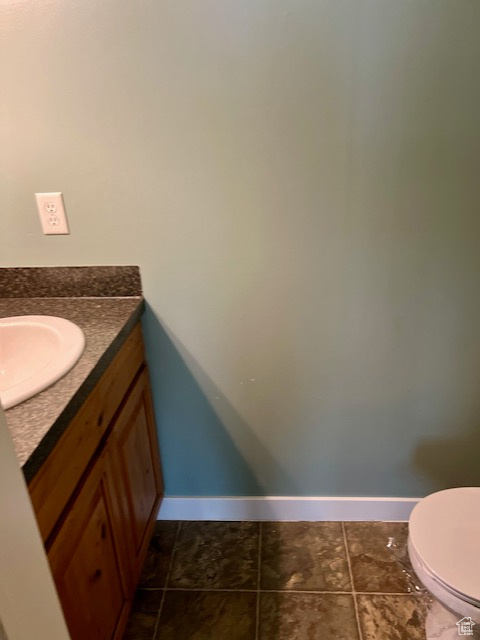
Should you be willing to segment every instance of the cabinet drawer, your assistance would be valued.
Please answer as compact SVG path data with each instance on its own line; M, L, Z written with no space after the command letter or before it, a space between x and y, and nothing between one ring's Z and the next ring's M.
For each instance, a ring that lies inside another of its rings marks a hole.
M77 414L38 473L29 485L30 495L43 540L46 541L100 443L127 391L144 360L143 340L140 325L137 325Z

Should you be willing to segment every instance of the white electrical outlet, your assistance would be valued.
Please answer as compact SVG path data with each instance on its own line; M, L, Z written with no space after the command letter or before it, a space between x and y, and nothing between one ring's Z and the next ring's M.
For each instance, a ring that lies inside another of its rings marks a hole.
M62 234L70 234L62 195L61 191L53 193L35 193L38 210L43 232L45 235Z

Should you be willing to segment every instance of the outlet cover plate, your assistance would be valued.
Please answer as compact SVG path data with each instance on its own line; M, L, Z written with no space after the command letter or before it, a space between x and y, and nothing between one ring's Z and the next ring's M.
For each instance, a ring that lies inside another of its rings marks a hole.
M44 235L65 235L70 234L64 204L62 192L53 192L51 193L37 193L35 194L39 216Z

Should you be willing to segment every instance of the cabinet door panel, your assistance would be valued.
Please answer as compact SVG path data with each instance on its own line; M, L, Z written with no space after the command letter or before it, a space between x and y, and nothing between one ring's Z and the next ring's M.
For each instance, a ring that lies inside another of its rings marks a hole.
M110 495L102 457L97 462L75 501L48 553L51 568L72 640L105 640L112 638L125 605L126 596L118 561L110 520Z
M157 495L153 468L153 464L149 442L148 426L145 406L141 398L139 399L129 425L125 430L123 439L121 443L122 461L127 483L131 490L133 518L133 529L136 548L138 550L142 542L146 527L149 521ZM141 461L140 465L135 461Z
M132 564L133 582L137 581L151 529L157 512L162 486L158 447L151 403L147 373L145 369L139 377L114 427L113 447L110 453L115 474L119 500L123 504L124 520Z

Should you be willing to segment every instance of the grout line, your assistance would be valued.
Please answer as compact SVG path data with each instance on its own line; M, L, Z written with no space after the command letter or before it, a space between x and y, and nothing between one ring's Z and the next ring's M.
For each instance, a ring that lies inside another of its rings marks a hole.
M258 548L257 578L257 586L256 609L255 632L255 640L259 640L259 622L260 600L260 587L261 565L262 536L263 530L262 522L259 522Z
M205 588L169 587L157 588L153 587L145 588L142 587L138 590L147 591L161 591L184 592L198 592L255 593L309 594L320 595L350 595L373 596L394 596L398 597L403 596L407 597L414 596L422 596L423 594L416 592L384 592L342 591L330 591L287 589L247 589L237 588L233 589L225 588Z
M155 640L157 636L157 632L159 624L161 614L165 597L165 593L166 593L165 589L163 590L162 591L162 596L155 624L154 629L152 640Z
M425 595L420 592L365 592L361 592L357 591L356 594L357 595L375 596L379 595L384 596L420 596Z
M323 591L301 590L285 589L281 590L269 589L263 589L259 590L255 589L246 589L238 588L234 589L224 588L186 588L182 587L178 588L171 587L164 589L165 591L184 592L217 592L224 593L222 592L231 593L282 593L286 594L290 593L297 594L333 595L352 595L352 592L348 591ZM387 595L385 594L380 594L376 593L373 595ZM397 594L389 594L393 596ZM402 594L406 596L410 594Z
M355 588L348 545L346 534L345 523L342 521L341 523L344 543L349 573L351 583L355 614L359 638L359 640L363 640L363 636L362 631L360 624L360 620L358 608L357 598L357 594Z
M173 559L178 536L181 526L181 520L178 523L174 541L172 548L172 552L169 561L167 573L164 586L162 590L163 591L159 609L157 616L152 640L156 639L159 624L165 598L167 587L168 582L173 563Z

